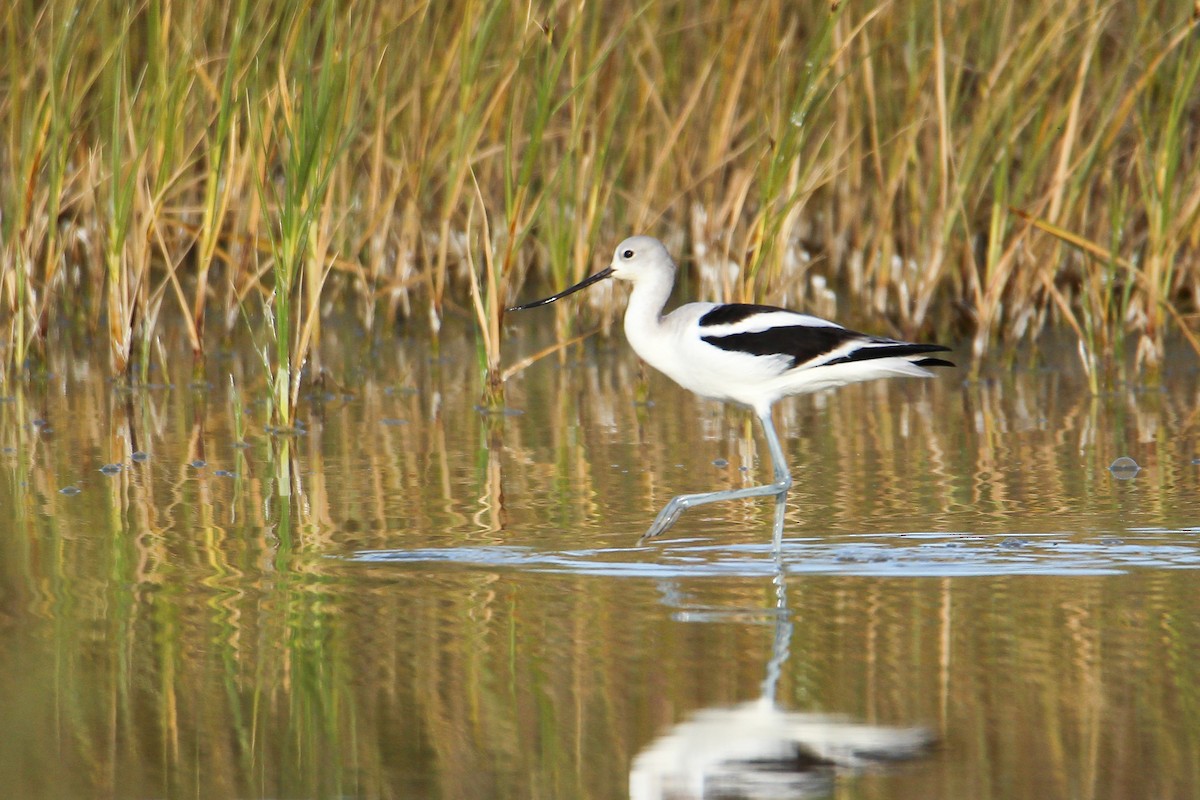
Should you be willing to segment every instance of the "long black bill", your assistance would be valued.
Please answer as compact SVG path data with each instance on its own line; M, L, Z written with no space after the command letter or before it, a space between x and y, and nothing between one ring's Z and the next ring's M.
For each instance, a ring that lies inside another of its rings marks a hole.
M516 311L525 310L549 304L585 288L610 276L614 272L611 266L596 273L577 284L546 298L506 309L508 311Z

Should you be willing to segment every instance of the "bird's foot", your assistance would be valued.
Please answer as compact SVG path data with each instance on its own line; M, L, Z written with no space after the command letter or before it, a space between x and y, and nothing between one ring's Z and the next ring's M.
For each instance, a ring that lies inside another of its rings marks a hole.
M684 511L691 507L719 501L767 496L785 497L792 483L791 477L785 471L774 483L732 490L683 495L674 498L661 510L648 530L638 539L640 544L663 533L673 525Z
M639 540L640 543L657 536L669 529L678 519L688 505L688 497L680 496L671 500L659 513L650 527Z

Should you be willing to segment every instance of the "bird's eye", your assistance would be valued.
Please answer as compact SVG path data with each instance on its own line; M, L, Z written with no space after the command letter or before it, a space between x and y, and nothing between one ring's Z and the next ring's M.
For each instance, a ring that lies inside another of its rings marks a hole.
M634 255L634 251L631 249L627 249L622 252L622 257L627 260L632 258Z

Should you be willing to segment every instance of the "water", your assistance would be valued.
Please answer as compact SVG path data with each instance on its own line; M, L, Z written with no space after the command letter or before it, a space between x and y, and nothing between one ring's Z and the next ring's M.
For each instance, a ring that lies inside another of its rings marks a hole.
M305 400L300 437L264 435L253 355L214 355L212 385L190 386L185 372L133 393L115 389L98 367L60 357L50 379L6 387L0 413L0 784L8 797L241 797L622 798L681 780L679 764L706 764L710 788L852 798L1200 797L1200 443L1196 428L1200 384L1193 360L1182 356L1160 391L1127 387L1093 399L1069 368L1021 372L977 384L955 376L863 386L781 404L777 420L795 476L781 552L770 549L771 500L693 508L662 538L639 546L638 537L673 493L743 485L766 475L766 451L747 413L696 400L656 376L648 378L650 404L635 404L644 376L621 342L594 342L563 365L543 360L509 384L510 415L481 415L471 342L450 335L435 359L427 343L402 339L371 350L352 334L328 331L325 345L338 383ZM730 750L756 743L777 755L765 772ZM1121 456L1141 467L1129 478L1108 469Z

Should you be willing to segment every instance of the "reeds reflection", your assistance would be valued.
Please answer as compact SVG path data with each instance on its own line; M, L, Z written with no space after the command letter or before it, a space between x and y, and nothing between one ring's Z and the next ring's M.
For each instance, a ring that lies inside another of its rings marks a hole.
M647 520L671 494L755 480L762 447L743 412L697 401L652 375L639 405L640 368L623 350L598 339L526 371L506 392L512 416L478 414L478 370L471 342L444 333L440 354L404 338L380 347L329 324L323 331L326 360L346 386L303 398L288 476L279 471L254 385L261 367L235 352L218 362L235 379L192 388L186 363L167 387L125 393L64 354L54 378L7 386L0 418L0 703L6 710L0 781L15 797L264 796L624 797L636 753L704 708L732 708L760 696L768 664L761 609L774 606L771 502L731 504L689 518L653 548L633 547ZM774 691L779 708L848 717L878 727L930 726L943 744L909 769L855 778L859 797L1064 796L1186 796L1200 781L1197 558L1197 373L1185 361L1154 394L1128 388L1093 398L1070 370L1012 372L987 383L937 381L864 387L780 405L777 421L797 473L782 532L792 639ZM1116 480L1106 467L1121 454L1144 467L1132 481Z

